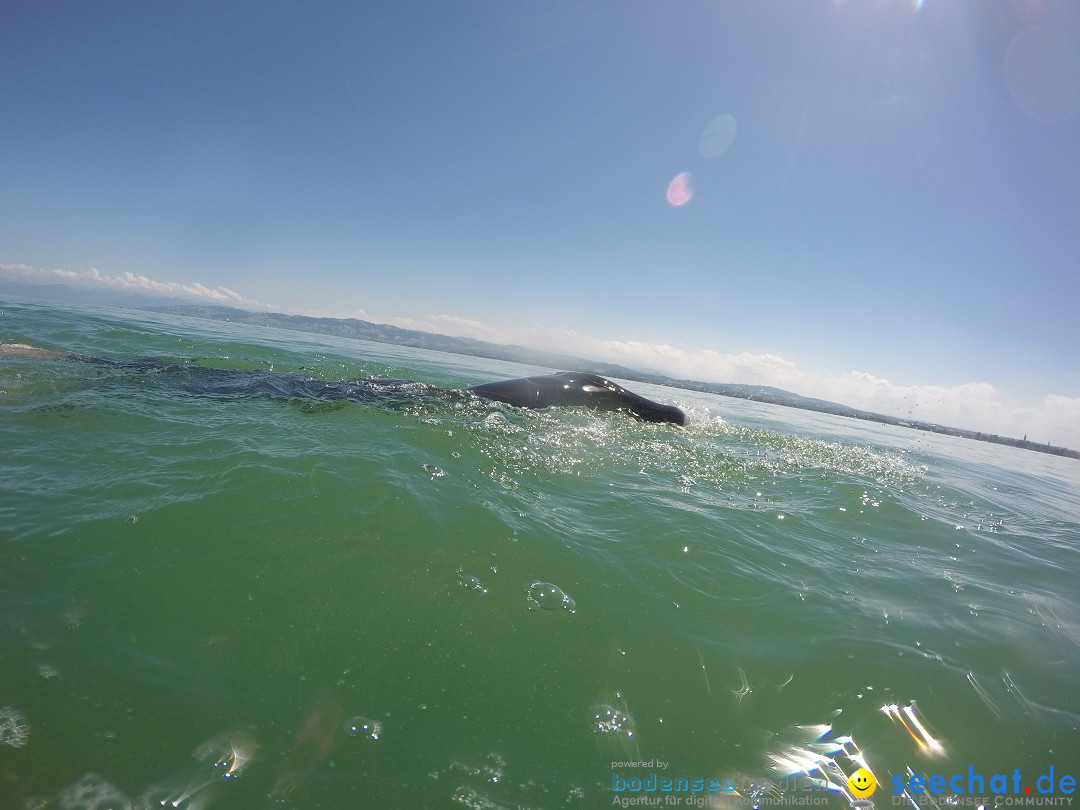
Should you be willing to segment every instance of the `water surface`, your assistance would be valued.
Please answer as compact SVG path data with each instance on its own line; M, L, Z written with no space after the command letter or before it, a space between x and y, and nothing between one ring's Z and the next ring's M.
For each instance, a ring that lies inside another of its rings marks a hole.
M530 413L466 397L426 395L365 403L316 403L296 397L203 396L149 373L67 361L8 358L0 362L0 785L4 808L247 807L516 808L612 806L614 776L723 779L766 802L799 797L809 782L786 779L793 769L839 784L865 759L879 779L878 805L892 804L892 775L1020 772L1028 785L1053 765L1058 776L1080 770L1079 464L1066 458L633 382L629 388L692 413L687 430L569 408ZM407 378L447 389L544 370L511 363L150 313L56 308L9 300L0 305L0 340L108 358L156 357L226 369L288 372L318 379ZM831 807L847 806L841 791L822 791ZM671 791L686 807L692 793Z

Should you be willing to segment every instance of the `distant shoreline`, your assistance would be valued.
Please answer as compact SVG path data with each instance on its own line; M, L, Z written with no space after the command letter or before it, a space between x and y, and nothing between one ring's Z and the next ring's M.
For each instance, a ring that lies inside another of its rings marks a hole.
M1004 445L1055 455L1080 459L1080 452L1066 448L998 435L906 419L854 409L834 403L821 402L824 407L804 404L797 401L786 401L781 397L775 397L765 394L747 397L740 393L712 390L726 386L722 384L713 384L694 381L682 381L672 384L684 388L739 398L748 399L839 416L946 435Z

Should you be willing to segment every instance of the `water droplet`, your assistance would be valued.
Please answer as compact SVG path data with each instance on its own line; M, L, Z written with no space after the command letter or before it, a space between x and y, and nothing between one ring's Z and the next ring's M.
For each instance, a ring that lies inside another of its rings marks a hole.
M550 583L537 581L530 584L527 590L528 601L536 606L546 610L557 610L561 608L572 613L576 613L576 604L573 599L557 586Z

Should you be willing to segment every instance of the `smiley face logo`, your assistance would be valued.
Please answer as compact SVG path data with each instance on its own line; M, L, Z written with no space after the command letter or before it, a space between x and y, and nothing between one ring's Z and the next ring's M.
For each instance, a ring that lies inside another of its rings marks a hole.
M866 798L872 795L876 789L876 779L873 773L863 767L851 774L848 780L848 788L852 795L860 799Z

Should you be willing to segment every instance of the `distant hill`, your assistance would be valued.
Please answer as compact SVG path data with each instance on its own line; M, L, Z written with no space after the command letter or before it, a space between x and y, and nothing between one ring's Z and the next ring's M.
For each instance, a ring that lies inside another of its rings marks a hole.
M149 295L135 291L117 290L106 287L98 288L75 287L62 284L33 284L0 278L0 295L12 295L25 299L46 302L86 304L134 309L146 309L171 305L176 303L178 299L155 295Z
M146 308L156 311L215 320L220 320L356 339L490 358L560 369L588 370L598 374L639 380L638 372L616 364L594 362L575 357L536 350L514 345L504 345L468 338L443 335L354 319L287 315L278 313L261 313L215 305L184 304Z
M0 293L33 299L69 303L86 303L163 312L207 319L276 327L283 329L379 342L522 363L555 369L587 371L606 376L755 401L989 442L1079 459L1080 452L1050 445L863 411L836 403L803 396L777 388L743 384L715 383L675 378L657 373L642 372L619 365L509 345L407 329L355 319L321 318L249 311L225 306L178 302L174 299L108 289L73 288L63 285L33 285L0 278Z

